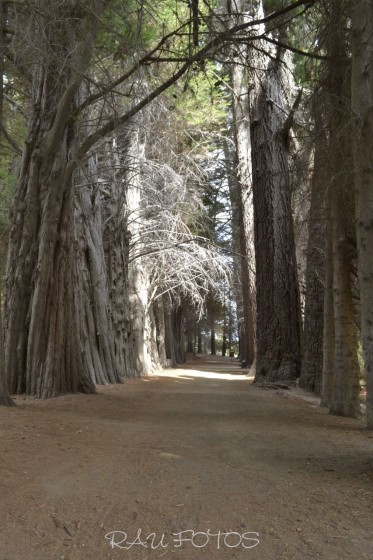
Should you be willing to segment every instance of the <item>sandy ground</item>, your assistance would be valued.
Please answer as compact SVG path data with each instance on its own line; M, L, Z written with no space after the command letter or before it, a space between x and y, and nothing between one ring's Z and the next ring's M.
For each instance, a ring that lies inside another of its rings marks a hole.
M242 375L237 364L228 360L199 359L180 369L114 386L100 388L98 395L64 397L46 402L18 399L15 409L0 409L0 560L150 560L159 558L181 560L280 560L333 559L371 560L373 556L373 434L365 430L362 422L329 416L313 399L303 400L299 391L265 390L253 386L249 377Z

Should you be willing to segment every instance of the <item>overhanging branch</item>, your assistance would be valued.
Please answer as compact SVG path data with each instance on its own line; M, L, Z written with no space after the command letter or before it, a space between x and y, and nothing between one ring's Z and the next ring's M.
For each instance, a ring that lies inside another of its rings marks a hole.
M193 64L200 62L211 52L223 45L227 39L244 30L246 30L258 25L267 23L302 6L310 7L315 4L318 0L299 0L267 16L260 19L247 22L237 25L223 32L218 35L188 59L179 70L130 109L119 117L113 117L104 125L86 138L78 150L76 159L70 162L70 172L93 146L96 142L130 120L135 115L179 80ZM138 65L130 71L134 72ZM124 81L123 75L119 80Z

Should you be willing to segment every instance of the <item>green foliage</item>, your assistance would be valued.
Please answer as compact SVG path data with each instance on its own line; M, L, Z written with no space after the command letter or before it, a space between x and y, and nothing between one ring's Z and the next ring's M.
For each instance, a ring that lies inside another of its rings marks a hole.
M188 128L195 128L207 131L223 132L226 128L226 123L229 100L223 84L224 77L219 76L216 66L213 62L207 62L201 67L197 67L192 70L187 81L184 85L183 89L177 96L176 108L183 121L187 122Z

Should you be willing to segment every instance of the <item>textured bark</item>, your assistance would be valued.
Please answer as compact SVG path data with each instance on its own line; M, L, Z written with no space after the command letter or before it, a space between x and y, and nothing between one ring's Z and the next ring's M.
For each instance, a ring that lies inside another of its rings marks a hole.
M252 337L245 335L246 330L245 326L244 293L246 298L249 285L246 274L244 278L243 262L248 260L241 254L241 239L242 222L240 218L240 193L237 175L238 164L236 150L231 148L227 141L224 144L225 164L227 171L227 175L230 199L231 211L233 262L233 276L231 286L236 304L240 354L240 358L244 363L250 355L250 350L248 344ZM252 296L249 302L253 302ZM245 290L242 288L245 284Z
M346 235L346 213L341 211L340 193L336 192L332 212L333 244L333 294L335 339L333 388L332 400L330 406L330 412L337 415L358 417L360 412L359 393L359 366L357 354L358 343L357 338L356 315L353 303L351 279L352 270L351 265L352 258L355 253L355 247L350 245L350 241ZM350 192L348 198L351 199Z
M284 89L289 81L286 68L281 59L285 53L278 50L271 59L253 50L250 60L250 67L263 69L252 78L255 83L251 96L251 134L255 236L257 315L257 344L256 381L291 381L300 376L301 346L300 307L290 191L288 134L290 124L287 117L291 108L286 98ZM255 2L259 10L261 2Z
M352 74L352 109L354 121L354 177L356 192L356 218L359 264L359 276L361 307L361 330L366 374L367 392L367 420L368 428L373 429L373 252L373 169L372 165L373 141L373 0L358 0L354 2L353 15L353 51Z
M166 359L171 360L171 364L174 368L177 364L175 348L175 342L173 329L172 322L172 309L170 301L166 299L164 301L164 311L165 333L165 343Z
M252 271L255 264L254 239L254 227L252 193L251 166L250 128L249 111L249 98L246 65L247 57L247 46L236 46L234 50L236 63L231 64L232 101L233 115L233 127L236 150L236 176L237 185L232 185L231 189L237 190L237 195L233 193L233 198L237 200L238 219L241 260L241 277L243 308L243 320L240 331L240 349L241 359L247 366L251 366L255 357L255 341L254 284ZM238 12L238 22L246 18L245 14L249 8L248 2L244 0L235 0L233 12ZM232 14L232 5L230 10Z
M89 10L82 9L76 14L75 3L70 2L63 6L43 1L40 6L44 11L44 16L32 11L27 30L40 60L33 73L31 113L17 190L14 198L8 256L5 316L5 364L7 383L11 392L28 394L43 398L55 396L64 392L87 391L95 391L80 342L78 275L74 250L73 205L74 198L72 176L77 145L76 124L69 120L83 75L88 65L96 32L97 17L102 7L101 2L95 0ZM71 27L71 17L76 22Z
M308 228L306 283L305 305L303 339L303 356L300 380L300 385L304 388L312 391L319 395L321 394L323 361L324 291L325 267L325 230L326 219L325 210L325 197L327 181L327 168L326 164L327 152L327 141L324 121L320 109L320 98L314 101L314 119L316 135L315 139L314 166L311 189L311 197L310 216Z
M329 175L329 191L331 209L332 252L333 260L333 298L334 320L334 360L333 391L330 406L330 413L344 416L357 417L360 411L359 396L359 367L357 351L358 345L356 322L356 312L353 301L353 273L356 256L356 247L354 217L354 199L352 185L352 154L350 122L345 120L350 110L350 63L348 57L348 46L346 42L345 33L348 3L332 0L330 13L331 19L330 23L332 31L329 40L329 68L328 87L330 134Z
M160 366L163 367L167 365L166 349L165 336L166 338L165 330L165 326L164 307L163 298L161 297L155 300L153 305L155 325L156 325L156 336L157 352Z
M138 376L146 374L152 370L151 348L151 325L149 311L151 303L149 299L149 280L147 268L143 263L142 257L131 259L132 255L130 251L130 260L128 270L129 316L129 333L126 347L129 359L132 359L132 365L129 365L129 371L132 371L131 376ZM130 147L128 152L127 189L127 198L126 202L128 217L128 230L130 238L134 240L134 247L137 253L141 253L142 241L141 237L143 208L143 202L141 190L141 176L140 161L144 154L145 146L145 139L139 125L134 124L131 131Z
M78 259L80 271L79 277L81 298L81 307L80 311L82 332L81 336L84 346L85 360L89 363L92 381L96 384L116 383L120 381L120 374L115 351L107 270L103 240L104 236L102 200L103 196L98 179L97 168L92 156L89 161L87 175L91 181L87 184L78 186L76 201L76 215L79 255Z
M8 393L5 383L5 372L4 367L5 363L3 330L2 319L1 306L0 308L0 406L12 406L15 404Z
M100 175L105 182L102 189L103 208L104 212L102 218L105 225L103 232L104 248L107 271L107 276L110 298L111 319L114 336L115 353L119 374L123 377L133 377L132 349L128 342L130 330L130 319L128 277L129 239L126 202L127 189L126 170L128 166L128 156L129 138L126 129L117 131L109 141L105 149L101 148L98 152L104 155L102 164L100 168Z
M333 290L333 243L332 232L331 209L331 204L328 199L326 214L326 242L325 265L325 285L324 294L323 317L323 359L322 380L321 403L322 406L330 407L332 399L333 389L334 367L335 338L334 317Z

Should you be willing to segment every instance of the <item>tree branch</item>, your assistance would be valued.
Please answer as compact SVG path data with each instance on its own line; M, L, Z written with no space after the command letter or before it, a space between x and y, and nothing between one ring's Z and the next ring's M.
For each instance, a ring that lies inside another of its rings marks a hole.
M187 71L192 65L203 60L209 52L223 45L226 40L236 33L273 20L303 5L311 6L319 0L299 0L263 18L240 24L233 27L219 34L191 57L179 70L130 109L121 116L117 118L113 117L103 126L87 137L78 150L76 160L70 162L71 171L86 154L89 150L98 140L107 135L130 120L136 114L179 80Z
M0 130L9 144L12 148L18 155L22 155L22 150L18 144L11 136L5 128L3 124L1 122L0 124Z
M310 53L294 47L290 45L274 39L270 38L265 34L263 34L260 38L270 43L290 51L294 53L314 59L319 60L328 60L328 57L323 55L319 55L314 53Z
M162 38L156 46L148 53L143 57L127 72L96 93L90 96L82 103L77 107L72 116L74 118L80 114L83 110L109 93L115 88L121 84L134 74L141 66L152 60L153 55L160 49L165 42L173 36L179 33L180 30L185 27L188 23L181 26L177 29Z
M26 68L26 64L21 61L17 61L16 57L14 55L8 47L4 47L4 55L7 60L13 65L16 70L20 72L20 73L27 81L31 83L32 81L32 75L27 72Z

